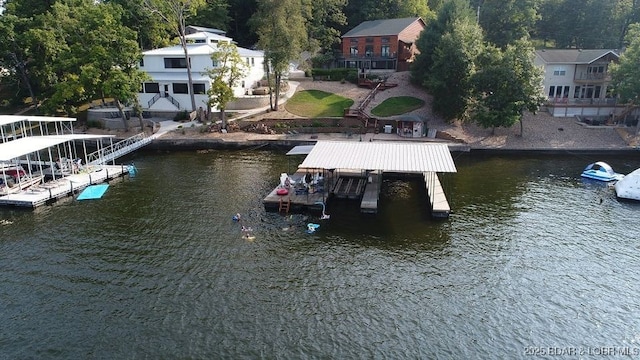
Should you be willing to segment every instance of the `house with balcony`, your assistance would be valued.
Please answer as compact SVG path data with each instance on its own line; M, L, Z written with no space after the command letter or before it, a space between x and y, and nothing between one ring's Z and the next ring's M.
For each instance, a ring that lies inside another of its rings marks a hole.
M365 21L343 35L341 45L342 52L337 61L338 67L359 69L359 73L376 72L407 71L417 52L415 43L420 33L425 27L424 21L418 17L389 19Z
M208 97L207 93L211 86L211 80L206 71L220 65L213 62L211 55L217 51L218 44L234 42L231 38L227 37L219 30L194 27L188 27L187 36L188 60L186 59L183 48L179 45L166 47L143 52L143 57L140 63L139 68L147 73L151 79L142 84L138 98L140 105L145 112L158 114L163 113L169 114L181 111L191 111L208 108ZM235 96L239 98L250 95L264 75L264 52L238 47L238 52L245 62L247 69L246 75L233 90ZM186 61L190 61L193 87L189 88ZM192 109L190 94L195 94L196 109Z
M541 49L536 51L534 64L542 68L544 73L543 91L547 99L546 107L553 116L560 117L566 117L577 116L587 118L612 118L616 116L626 115L627 109L625 105L617 103L611 92L610 64L619 60L619 55L616 49Z

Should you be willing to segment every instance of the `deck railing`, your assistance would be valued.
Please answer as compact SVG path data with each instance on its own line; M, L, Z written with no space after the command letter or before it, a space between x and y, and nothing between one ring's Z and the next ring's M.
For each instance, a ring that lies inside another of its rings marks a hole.
M179 109L180 109L180 103L173 97L167 93L163 94L159 93L157 93L152 99L148 101L148 108L151 108L152 105L156 103L159 99L163 97L167 99L169 101L175 106Z
M160 99L161 95L160 93L157 93L152 99L148 101L148 108L151 108L152 105Z
M150 143L153 139L152 137L148 137L145 133L140 133L131 137L116 143L100 149L87 155L87 163L93 165L101 165L134 151Z
M179 109L180 109L180 105L178 101L170 95L168 94L166 94L165 97L175 106Z

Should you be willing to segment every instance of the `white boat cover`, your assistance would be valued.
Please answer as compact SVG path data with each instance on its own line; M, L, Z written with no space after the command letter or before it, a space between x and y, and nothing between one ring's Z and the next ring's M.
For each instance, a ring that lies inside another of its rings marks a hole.
M381 142L335 141L318 141L304 161L300 164L298 168L319 169L339 169L378 170L392 172L413 173L436 172L457 172L454 162L447 144L439 143L411 142Z

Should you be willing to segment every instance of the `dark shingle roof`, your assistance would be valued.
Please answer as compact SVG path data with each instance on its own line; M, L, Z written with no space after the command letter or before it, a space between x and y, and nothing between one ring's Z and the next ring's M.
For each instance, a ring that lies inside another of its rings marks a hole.
M611 54L619 58L619 54L613 49L543 49L535 51L539 57L547 63L562 64L589 64L601 58L606 55Z
M381 36L388 35L397 35L414 22L421 18L417 17L410 17L412 18L387 19L368 21L363 22L342 36L343 37Z

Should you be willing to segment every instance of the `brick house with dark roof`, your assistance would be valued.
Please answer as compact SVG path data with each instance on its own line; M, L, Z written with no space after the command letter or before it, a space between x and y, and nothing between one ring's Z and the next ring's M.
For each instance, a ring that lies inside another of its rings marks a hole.
M366 21L360 24L342 36L342 53L338 61L338 67L359 69L363 72L371 70L390 71L407 71L417 51L415 43L420 33L425 27L424 21L418 17L411 18L389 19Z

